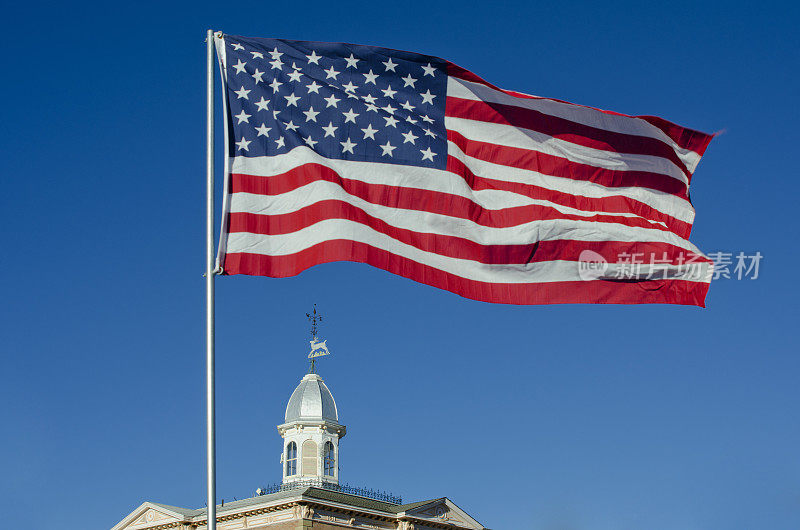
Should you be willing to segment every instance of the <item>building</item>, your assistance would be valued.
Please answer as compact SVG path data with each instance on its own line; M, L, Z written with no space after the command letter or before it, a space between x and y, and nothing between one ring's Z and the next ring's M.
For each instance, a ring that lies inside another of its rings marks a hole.
M346 435L346 427L339 423L338 410L333 396L321 377L314 372L312 363L312 371L304 376L292 394L287 405L284 422L277 427L283 441L283 451L281 460L282 482L265 490L259 489L255 497L222 504L217 507L217 529L222 530L302 530L307 529L330 530L346 528L392 530L418 530L453 529L486 530L481 524L445 497L404 504L401 499L387 494L340 485L339 466L340 441ZM168 529L189 530L206 528L208 510L182 508L151 502L145 502L114 526L111 530L157 530Z

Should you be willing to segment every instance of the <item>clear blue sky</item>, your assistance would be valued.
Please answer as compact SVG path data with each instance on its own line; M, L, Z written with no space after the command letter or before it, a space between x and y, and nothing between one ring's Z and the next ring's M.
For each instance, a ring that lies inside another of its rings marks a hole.
M408 501L445 495L494 529L800 529L800 366L797 343L798 194L797 139L800 49L797 4L649 3L225 2L196 2L20 3L4 9L4 82L0 84L2 165L2 363L0 367L0 525L9 528L109 528L145 499L188 507L204 506L204 485L204 30L209 27L233 34L363 43L417 51L450 59L500 86L631 114L653 114L706 132L728 131L713 141L692 182L697 218L692 239L704 251L763 253L759 279L713 282L705 309L669 306L501 306L472 301L358 264L322 265L288 280L229 276L218 280L218 493L225 499L249 497L258 486L280 480L278 433L286 401L306 368L307 326L304 315L315 301L326 316L323 331L335 356L321 360L319 371L332 389L349 432L342 445L342 480L399 493Z

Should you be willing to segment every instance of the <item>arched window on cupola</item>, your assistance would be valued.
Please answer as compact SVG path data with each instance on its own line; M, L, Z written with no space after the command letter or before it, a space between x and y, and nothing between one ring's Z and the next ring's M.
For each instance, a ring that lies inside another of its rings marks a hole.
M287 445L286 452L286 476L291 476L297 474L297 447L296 443L292 441Z
M302 445L302 476L318 476L318 471L317 464L318 460L317 449L317 444L311 440L305 440Z
M324 447L324 475L333 477L335 474L335 455L333 443L329 441L326 441Z

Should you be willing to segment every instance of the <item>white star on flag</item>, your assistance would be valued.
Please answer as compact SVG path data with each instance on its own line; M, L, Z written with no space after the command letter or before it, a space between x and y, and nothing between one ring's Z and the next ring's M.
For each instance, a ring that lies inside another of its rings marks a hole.
M365 76L365 84L367 84L371 83L376 86L376 80L378 77L378 75L373 73L372 69L370 69L369 73L361 74Z
M306 122L311 121L317 122L316 121L316 116L321 112L314 111L313 106L311 106L307 111L303 111L303 115L304 113L306 117Z
M250 90L246 90L243 85L240 90L234 92L238 95L237 99L240 99L245 98L243 99L249 100L248 94L252 91Z
M268 110L268 105L270 101L265 99L262 95L260 100L254 104L258 107L258 111L264 110Z
M427 66L423 66L421 67L424 71L424 75L429 75L433 77L435 74L436 68L432 67L430 63L428 63Z
M349 58L347 58L343 59L347 62L346 68L351 68L349 67L355 68L357 67L357 63L360 59L353 57L355 56L351 53Z
M318 65L319 58L323 58L321 56L317 55L315 51L313 49L311 55L306 55L309 64L313 64Z
M324 137L326 137L330 136L335 138L335 132L338 128L337 126L333 126L332 121L331 123L330 121L328 126L322 127L322 130L326 132L325 133Z
M351 108L349 112L343 113L345 117L345 122L343 123L351 122L355 124L355 118L361 114L359 114L354 112L352 108Z
M423 105L424 103L433 104L433 99L437 96L433 94L431 94L430 90L427 90L426 93L419 95L421 96L423 101L422 100Z
M249 151L249 144L253 142L252 141L248 141L243 136L242 138L239 142L235 142L238 147L238 148L245 151Z
M352 154L354 154L353 149L357 144L353 142L352 143L350 139L349 136L345 142L339 142L342 146L342 153L348 152Z
M382 156L386 156L387 155L391 157L393 157L392 153L396 148L397 147L391 145L389 141L387 141L387 143L383 145L379 145L382 150Z
M384 65L386 69L385 71L390 71L395 72L395 67L399 65L398 64L393 62L391 58L389 58L388 61L383 62Z
M251 115L247 114L243 109L239 114L235 116L237 119L239 124L244 123L242 122L249 123L249 117L251 117Z
M233 65L233 67L236 71L237 74L245 72L245 68L246 62L242 62L240 58L237 63L237 64Z
M408 143L415 144L415 140L418 139L418 136L414 135L412 131L408 131L407 133L402 133L403 138L404 136L404 142L402 143Z
M360 129L363 131L364 135L364 139L370 138L371 139L375 140L374 136L377 131L378 133L378 129L373 129L371 124L368 124L367 128Z
M391 98L393 99L397 91L393 90L392 89L390 84L386 89L381 90L383 93L385 97Z
M327 73L326 78L327 79L332 79L336 80L338 75L341 73L337 71L336 72L333 66L332 66L327 70L322 70Z
M432 152L430 148L425 149L427 150L419 150L422 154L422 160L426 160L427 159L431 161L433 161L433 157L437 154L433 152Z
M338 102L342 100L338 98L336 98L334 94L332 94L328 97L322 99L327 102L326 107L332 107L337 108L337 106Z
M406 78L401 78L404 82L404 87L408 87L409 86L413 88L417 80L412 77L409 73Z

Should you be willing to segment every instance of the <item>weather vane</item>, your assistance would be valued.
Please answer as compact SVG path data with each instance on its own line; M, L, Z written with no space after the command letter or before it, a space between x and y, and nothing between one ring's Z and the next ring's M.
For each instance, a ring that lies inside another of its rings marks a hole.
M317 357L331 355L326 345L326 340L319 341L317 334L318 323L322 321L322 316L316 311L316 304L314 304L312 313L307 313L306 315L311 324L311 341L310 339L311 350L307 357L310 359L310 369L309 373L315 373L315 361Z

